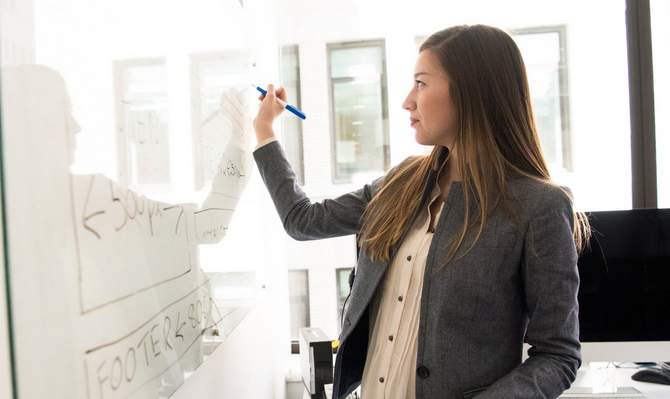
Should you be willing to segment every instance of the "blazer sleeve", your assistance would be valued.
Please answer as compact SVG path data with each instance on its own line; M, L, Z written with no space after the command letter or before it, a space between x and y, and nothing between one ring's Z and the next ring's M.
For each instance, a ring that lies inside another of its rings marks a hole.
M285 230L292 238L302 241L356 234L360 231L361 217L367 205L379 188L382 178L376 180L360 189L333 199L327 199L313 204L297 183L295 174L280 144L275 141L257 149L253 154L261 176L268 190Z
M539 199L528 228L521 269L529 321L526 333L526 342L531 346L528 359L475 398L556 398L571 385L581 364L577 295L579 286L576 249L573 238L574 219L571 200L561 189L552 187L551 192Z

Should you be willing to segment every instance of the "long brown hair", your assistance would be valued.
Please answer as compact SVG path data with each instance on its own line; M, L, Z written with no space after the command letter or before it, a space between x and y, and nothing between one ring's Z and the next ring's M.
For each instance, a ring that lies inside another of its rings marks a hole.
M431 35L422 45L419 52L428 51L434 60L450 78L450 93L457 117L457 137L454 145L458 150L458 159L465 201L465 219L459 234L450 241L450 249L445 264L453 258L469 232L478 227L477 240L487 219L499 205L513 216L506 196L506 183L509 178L527 177L551 183L550 174L542 152L532 109L529 87L525 68L520 51L511 37L500 29L482 25L451 27ZM373 260L389 261L421 200L424 185L430 170L438 170L444 174L444 167L439 162L443 147L437 145L430 155L412 158L392 169L387 175L380 191L372 200L364 212L360 240ZM580 252L589 233L586 217L580 213L575 213L574 236L577 248ZM473 199L478 205L474 217L470 218Z

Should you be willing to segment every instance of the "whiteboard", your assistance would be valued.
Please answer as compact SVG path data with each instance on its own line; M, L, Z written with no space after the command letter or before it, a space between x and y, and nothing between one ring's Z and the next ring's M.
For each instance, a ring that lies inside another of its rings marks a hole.
M4 195L7 214L5 224L9 302L17 398L157 398L170 396L250 312L258 298L258 279L253 262L244 262L243 249L224 244L230 236L246 234L245 224L257 223L252 214L235 224L238 207L250 207L244 194L252 173L249 103L255 97L249 88L254 79L253 54L248 37L245 10L239 0L217 1L200 0L190 4L193 11L151 0L86 5L68 0L57 3L37 0L32 9L27 1L18 1L20 27L9 33L26 46L36 59L7 65L0 70ZM155 9L161 8L167 18L156 18ZM220 248L215 251L200 251L205 245ZM185 22L175 31L174 21Z

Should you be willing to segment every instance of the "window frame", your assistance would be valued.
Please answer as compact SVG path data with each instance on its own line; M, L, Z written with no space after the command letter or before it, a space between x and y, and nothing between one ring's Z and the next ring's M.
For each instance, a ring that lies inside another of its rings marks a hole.
M629 93L630 110L632 189L632 209L653 208L658 208L656 149L655 117L652 46L651 8L649 0L626 0L626 35L628 55Z
M335 50L369 47L379 47L381 50L381 60L382 72L380 76L381 93L382 101L382 137L385 144L383 147L383 171L387 170L390 165L390 134L389 123L387 72L385 39L378 39L351 41L331 43L327 43L327 67L329 94L330 126L332 180L333 184L344 184L352 182L353 174L339 175L337 171L337 141L335 104L334 95L334 84L354 81L355 78L348 77L340 78L332 78L331 53Z
M305 278L306 286L305 285L306 293L306 305L307 303L306 322L307 326L304 327L309 327L310 325L311 314L309 282L309 269L289 269L287 274L295 273L299 273L304 274ZM299 353L299 335L297 340L291 337L291 353L295 354ZM290 275L288 279L289 291L289 328L291 328L291 320L292 316L291 311L291 291L296 291L291 289L290 285L291 281ZM290 331L288 335L293 335Z
M552 33L557 33L559 41L558 82L559 84L559 104L561 123L561 147L562 166L566 172L573 172L572 138L570 116L570 96L569 73L567 30L567 26L563 24L559 25L552 25L511 29L509 31L512 37L526 35Z
M299 185L304 186L305 182L304 161L304 156L303 133L302 122L296 119L291 122L297 128L295 132L296 147L289 146L289 144L286 126L288 120L282 119L283 144L288 157L296 175ZM302 110L301 91L300 64L300 55L299 44L281 46L280 60L282 80L283 85L286 86L285 80L287 79L283 56L288 55L295 56L296 68L295 92L290 92L293 98L288 101L297 108Z

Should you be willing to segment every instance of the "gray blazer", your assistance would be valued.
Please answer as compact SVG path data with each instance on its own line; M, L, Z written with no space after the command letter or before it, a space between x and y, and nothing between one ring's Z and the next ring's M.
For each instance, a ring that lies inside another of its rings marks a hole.
M447 252L446 244L458 231L463 219L464 199L460 182L453 183L438 221L427 260L422 291L416 378L416 399L555 398L570 386L581 363L579 336L577 294L579 282L576 251L572 236L573 219L570 199L557 187L530 179L520 179L509 182L514 196L510 203L520 225L516 224L502 210L496 210L487 222L478 241L467 255L459 257L471 245L474 234L468 235L456 258L440 269ZM300 187L280 145L276 141L253 152L256 162L288 235L298 240L311 240L359 233L360 216L382 183L381 178L355 192L312 204ZM366 357L369 334L368 307L387 268L387 263L371 261L363 249L357 264L355 280L343 325L334 373L333 398L343 398L360 384ZM433 170L427 178L422 202L426 202L438 174ZM531 346L528 359L522 363L523 341Z

